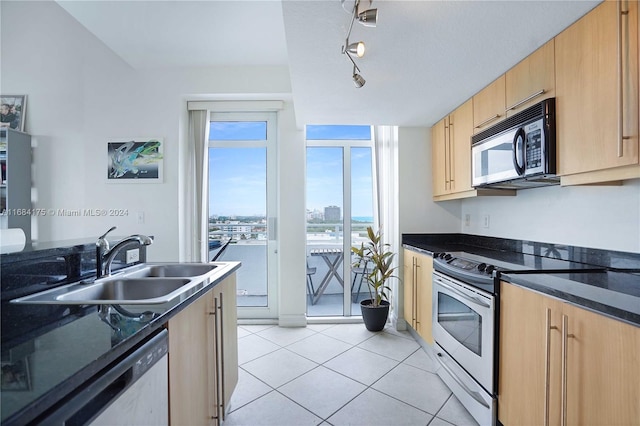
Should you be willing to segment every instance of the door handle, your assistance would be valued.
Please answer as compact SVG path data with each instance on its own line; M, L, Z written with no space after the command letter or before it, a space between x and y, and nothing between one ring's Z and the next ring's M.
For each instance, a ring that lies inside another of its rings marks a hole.
M501 115L499 114L494 115L496 116L491 117L474 127L477 129L478 129L495 120L501 117Z
M517 108L523 104L545 93L546 93L545 89L541 89L540 91L536 92L521 100L515 103L506 109L509 111L513 110Z
M551 325L551 309L547 307L546 318L546 335L545 350L546 354L545 359L545 394L544 417L544 425L547 426L549 425L549 406L550 384L550 340L551 330L557 330L559 327Z

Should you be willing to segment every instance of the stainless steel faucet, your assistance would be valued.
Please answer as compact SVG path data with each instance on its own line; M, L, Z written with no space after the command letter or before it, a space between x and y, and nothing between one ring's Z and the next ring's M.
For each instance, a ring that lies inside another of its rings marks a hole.
M122 248L132 243L136 242L140 245L149 245L153 243L153 240L149 237L144 235L136 234L127 237L121 240L111 248L108 241L105 238L107 234L116 229L115 226L111 228L100 237L98 239L96 243L96 279L97 279L105 275L107 276L111 274L111 265L115 257Z

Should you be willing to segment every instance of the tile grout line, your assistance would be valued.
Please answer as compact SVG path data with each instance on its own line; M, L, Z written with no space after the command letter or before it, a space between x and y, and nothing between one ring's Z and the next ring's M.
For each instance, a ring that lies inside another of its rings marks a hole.
M431 371L420 368L405 362L419 350L425 350L420 345L401 360L399 361L390 357L358 346L372 338L381 335L378 333L374 334L359 342L354 344L323 333L325 331L335 327L335 325L319 331L313 330L314 334L310 335L284 346L265 337L258 334L266 329L255 332L249 332L251 335L255 335L278 346L278 349L271 351L245 363L251 362L259 359L267 355L272 354L280 349L284 349L291 353L316 364L313 368L300 374L275 388L243 368L243 371L266 385L270 390L266 393L234 409L232 413L252 403L274 391L305 410L317 418L321 419L321 423L326 422L331 424L328 419L343 409L349 404L364 393L369 390L376 392L429 415L433 417L428 422L429 425L436 419L450 423L436 416L451 398L453 394L451 392L446 400L434 414L417 407L407 402L372 387L377 383L401 365L412 367L429 374L434 375ZM366 387L325 418L322 417L282 393L280 388L291 382L312 371L319 368L321 366L331 371ZM349 351L354 348L357 348L368 352L375 355L381 356L396 363L397 364L380 377L370 384L363 383L338 371L333 370L325 364ZM321 363L319 363L288 348L290 346L319 334L351 346ZM406 337L395 333L390 333L383 330L382 333L416 342L413 336Z

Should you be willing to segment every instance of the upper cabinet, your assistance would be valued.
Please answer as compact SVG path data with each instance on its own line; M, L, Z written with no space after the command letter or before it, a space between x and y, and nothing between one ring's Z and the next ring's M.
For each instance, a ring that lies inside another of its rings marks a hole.
M474 134L481 132L499 121L517 113L544 99L555 96L555 57L554 40L551 40L520 62L478 93L473 96L473 120Z
M506 117L508 117L517 113L539 102L544 99L554 97L555 95L555 59L554 40L552 39L508 71L505 75Z
M556 77L556 103L559 170L563 185L599 183L640 177L638 127L638 2L626 1L605 1L555 38Z
M432 129L433 182L433 189L434 199L450 199L476 195L463 193L474 190L471 185L471 149L472 119L473 109L470 99L435 125ZM450 196L454 194L462 194L460 195Z
M473 105L473 133L476 134L486 129L501 120L505 118L505 75L504 74L472 97Z

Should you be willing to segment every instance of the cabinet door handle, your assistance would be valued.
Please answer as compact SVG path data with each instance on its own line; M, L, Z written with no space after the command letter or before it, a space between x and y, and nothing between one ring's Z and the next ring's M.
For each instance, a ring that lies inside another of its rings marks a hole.
M220 384L219 401L219 406L221 411L220 416L224 421L226 416L225 410L226 406L225 389L225 375L224 371L225 367L225 363L223 351L224 351L224 326L223 303L223 293L220 293L219 304L217 308L219 315L219 345L218 356L219 360L218 364L219 368L219 378L218 383Z
M546 354L545 359L545 394L544 417L544 425L547 426L549 425L549 405L550 383L550 346L551 330L557 330L559 327L551 325L551 309L547 307L546 318L546 335L545 350Z
M567 370L568 338L573 338L575 335L568 333L568 316L563 314L562 319L562 362L561 377L562 381L561 398L561 426L566 426L567 422Z
M450 184L450 189L453 189L453 184L455 181L455 168L453 167L455 163L454 152L452 149L453 143L452 145L452 140L454 136L454 123L452 123L450 118L449 129L449 149L450 153L449 158L449 173L451 185Z
M618 18L617 25L618 29L617 48L618 61L617 65L618 69L618 128L617 154L619 158L624 156L623 145L624 141L631 138L628 136L624 136L624 122L623 118L624 112L624 97L623 54L622 50L623 34L623 29L622 20L627 17L627 26L629 10L622 10L622 0L617 0L617 6Z
M420 322L418 316L418 275L418 269L420 266L416 259L415 268L414 290L414 313L415 317L416 327L417 329Z
M507 108L507 112L513 110L517 108L523 104L547 92L546 91L545 89L542 89L517 102Z
M449 162L449 158L447 138L448 134L448 122L446 117L445 121L443 138L445 162L444 172L445 176L445 190L450 190L449 169L448 171L447 165Z
M495 116L489 118L476 126L474 127L477 129L478 129L491 122L501 117L501 115L500 114L496 114Z
M214 298L213 310L209 312L209 316L213 316L214 327L213 328L213 341L212 343L213 347L214 365L213 367L215 372L214 379L217 383L218 379L218 362L219 362L217 354L218 352L218 341L217 337L218 331L218 318L219 316L217 310L217 298ZM215 421L215 425L220 425L221 415L218 409L214 405L214 415L209 418ZM216 394L218 390L216 383Z

